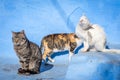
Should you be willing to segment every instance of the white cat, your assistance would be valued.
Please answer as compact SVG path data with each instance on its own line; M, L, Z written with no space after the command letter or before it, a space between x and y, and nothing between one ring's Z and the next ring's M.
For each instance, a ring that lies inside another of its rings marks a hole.
M77 26L76 29L75 33L76 33L77 36L83 40L84 47L81 49L82 52L93 51L109 52L112 53L120 53L120 50L114 49L106 49L106 36L104 30L99 25L95 24L91 24L86 16L82 15L84 16L81 16L80 21Z

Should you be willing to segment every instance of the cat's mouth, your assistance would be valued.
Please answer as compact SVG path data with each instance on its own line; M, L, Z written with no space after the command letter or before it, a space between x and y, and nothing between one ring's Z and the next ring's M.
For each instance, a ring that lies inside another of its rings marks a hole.
M14 43L15 46L20 46L20 44L18 43Z

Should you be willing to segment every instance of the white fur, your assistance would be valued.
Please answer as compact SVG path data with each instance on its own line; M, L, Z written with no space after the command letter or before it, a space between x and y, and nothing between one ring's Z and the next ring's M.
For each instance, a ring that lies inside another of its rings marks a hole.
M70 51L70 47L65 47L64 50L62 50L54 49L53 52L58 52L67 51L68 49L69 53L69 61L70 63L72 56L75 54ZM55 62L55 60L50 57L47 58L52 62ZM78 40L76 40L78 46L80 43L80 39ZM78 47L77 45L76 49ZM78 45L78 43L79 43L79 44Z
M120 53L120 50L112 49L106 49L106 36L104 31L102 27L96 24L94 24L92 25L89 21L86 16L82 16L80 19L80 21L77 26L76 29L76 31L75 32L78 37L82 39L84 46L81 50L83 52L85 52L89 50L92 51L98 51L105 52L116 53Z
M50 57L47 58L53 63L54 62L56 61Z
M69 51L69 62L70 62L72 57L74 53L73 53Z

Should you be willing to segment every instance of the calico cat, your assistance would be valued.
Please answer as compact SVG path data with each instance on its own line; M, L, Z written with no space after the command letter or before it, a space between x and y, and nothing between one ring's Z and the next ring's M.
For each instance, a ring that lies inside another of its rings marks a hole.
M42 57L41 50L40 50L38 45L28 40L25 34L24 30L20 31L22 32L12 32L12 40L14 45L14 49L19 59L21 66L22 67L18 69L18 74L23 74L27 75L32 74L38 74L40 72L40 68L42 60Z
M48 35L43 38L41 42L41 48L40 46L41 50L44 50L42 57L42 58L46 63L46 59L47 57L50 62L54 62L54 60L50 57L53 52L63 51L64 50L68 50L69 52L69 62L71 58L71 56L72 56L74 51L77 46L79 46L80 40L74 33L68 33L70 34L65 33L61 34L54 34Z
M75 34L80 38L81 38L84 45L84 46L81 50L82 52L93 51L110 52L111 53L120 53L120 50L114 49L106 49L106 42L107 42L105 33L102 27L97 24L91 24L88 18L84 15L80 17L80 20L76 28Z

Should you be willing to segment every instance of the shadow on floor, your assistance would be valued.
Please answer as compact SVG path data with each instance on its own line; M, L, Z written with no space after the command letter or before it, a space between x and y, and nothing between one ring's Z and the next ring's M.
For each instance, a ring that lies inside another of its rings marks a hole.
M40 70L40 72L43 72L49 70L53 68L53 64L46 64L42 63Z
M66 51L54 52L51 56L52 59L56 58L55 57L64 55L69 54L69 51L67 49ZM79 51L83 46L83 43L82 45L76 48L74 52L74 54L77 54ZM48 59L45 60L48 61Z
M50 56L52 57L50 58L55 58L56 56L60 56L65 55L69 53L68 51L63 51L61 52L56 52Z

